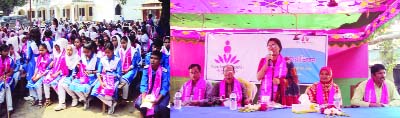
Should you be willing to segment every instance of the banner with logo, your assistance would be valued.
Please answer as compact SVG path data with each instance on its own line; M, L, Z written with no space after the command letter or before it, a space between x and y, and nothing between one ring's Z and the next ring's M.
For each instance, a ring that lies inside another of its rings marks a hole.
M205 76L207 80L221 80L224 78L223 73L223 66L228 65L233 65L235 68L235 78L242 78L254 82L258 82L256 76L258 67L260 60L268 55L267 42L269 38L278 38L281 42L283 48L281 54L282 56L290 58L294 63L298 73L300 83L313 83L319 81L319 72L320 68L327 65L328 40L326 36L298 36L300 40L294 40L295 35L291 34L279 34L257 33L210 33L206 35L205 60Z

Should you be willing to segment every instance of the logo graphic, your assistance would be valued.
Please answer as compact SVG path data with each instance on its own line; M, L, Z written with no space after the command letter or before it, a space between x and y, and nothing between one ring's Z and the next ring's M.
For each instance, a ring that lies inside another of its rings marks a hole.
M229 40L228 39L225 43L224 52L223 56L219 55L218 54L218 58L213 60L215 61L215 62L219 64L236 64L241 60L237 60L236 57L238 56L234 55L234 57L231 53L231 49L233 48L231 48Z
M295 42L297 43L308 44L312 43L309 38L308 36L304 36L299 40Z

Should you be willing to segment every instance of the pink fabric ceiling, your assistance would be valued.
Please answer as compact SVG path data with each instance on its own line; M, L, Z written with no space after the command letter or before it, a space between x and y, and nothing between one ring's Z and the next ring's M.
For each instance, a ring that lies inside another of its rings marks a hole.
M316 13L321 14L344 13L361 13L367 11L382 11L386 9L389 4L396 0L335 0L339 5L335 7L329 7L328 5L330 0L171 0L171 13L211 13L234 14L246 14L269 13Z

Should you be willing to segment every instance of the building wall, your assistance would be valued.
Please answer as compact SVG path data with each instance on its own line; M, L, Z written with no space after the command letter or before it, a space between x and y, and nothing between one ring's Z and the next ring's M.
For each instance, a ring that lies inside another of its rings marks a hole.
M85 8L85 20L96 21L103 21L104 19L108 22L112 20L113 21L121 20L120 16L115 14L115 7L119 4L119 0L92 0L94 4L88 5L80 5L77 7L74 5L73 0L40 0L37 2L34 0L32 2L32 9L35 13L33 19L38 19L43 20L43 17L38 18L38 10L42 11L41 16L43 16L43 10L45 10L46 21L52 18L53 14L50 14L50 10L54 10L56 18L60 19L60 18L64 19L67 17L63 17L63 9L70 9L70 13L65 13L70 15L71 20L76 21L74 20L79 20L79 8ZM121 14L125 20L142 20L143 18L142 10L140 9L141 5L147 0L127 0L126 4L120 6L122 7ZM23 15L28 15L29 9L29 0L27 4L21 7L16 7L14 10L14 14L17 15L21 10L21 13L26 13ZM93 7L92 11L93 15L91 18L89 15L89 7L91 6ZM75 8L78 11L74 11Z
M123 17L124 15L125 20L135 20L135 21L139 20L143 20L142 18L142 16L143 18L141 9L139 9L146 0L127 0L126 4L121 7L123 7L122 12Z

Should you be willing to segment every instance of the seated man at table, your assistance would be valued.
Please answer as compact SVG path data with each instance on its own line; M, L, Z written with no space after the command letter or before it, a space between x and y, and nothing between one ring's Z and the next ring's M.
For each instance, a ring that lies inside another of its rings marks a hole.
M351 101L351 104L364 107L376 107L395 106L400 106L400 97L393 82L388 80L385 80L386 72L384 65L380 64L376 64L371 67L371 78L360 83L356 89L353 97Z
M214 97L218 97L223 99L225 100L221 102L225 102L226 99L224 98L229 98L229 97L232 92L236 93L237 99L237 105L239 106L243 106L249 103L248 97L246 93L247 90L244 85L239 82L234 76L235 73L234 66L230 65L227 65L223 67L224 79L220 82L216 84L213 88L213 95Z
M135 106L140 111L142 116L145 117L150 116L154 114L154 117L158 118L162 118L169 117L170 110L167 106L170 98L169 94L170 84L170 74L168 69L166 69L160 64L162 60L162 53L160 52L154 52L151 54L150 61L150 65L144 67L143 72L142 79L140 85L140 92L142 93L137 100ZM148 106L151 106L150 109ZM143 106L147 106L147 107L143 107ZM150 103L151 105L148 104Z
M207 100L210 98L211 98L212 87L211 83L206 81L205 79L200 77L201 75L201 66L198 64L191 64L189 67L190 80L183 85L180 89L180 90L182 93L182 100L185 106L186 105L196 106L201 104L203 100Z

